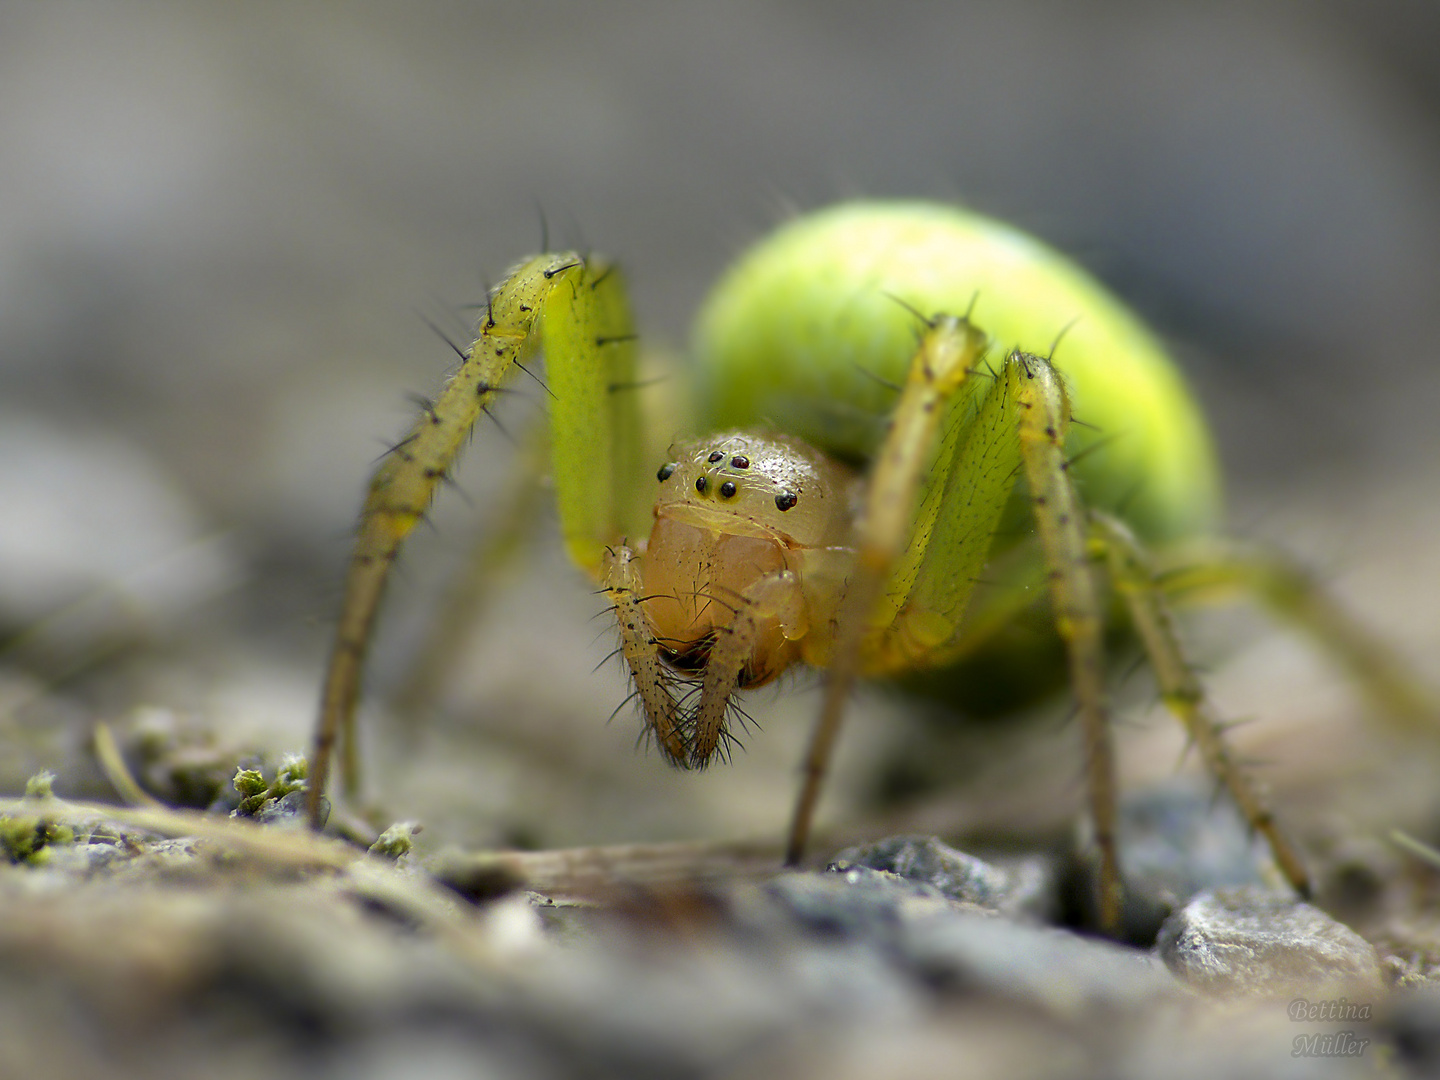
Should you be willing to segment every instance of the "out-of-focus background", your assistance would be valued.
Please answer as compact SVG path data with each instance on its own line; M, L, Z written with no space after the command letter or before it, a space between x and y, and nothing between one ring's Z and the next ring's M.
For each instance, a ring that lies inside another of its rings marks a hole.
M1169 336L1212 416L1230 481L1234 528L1294 548L1434 679L1440 575L1436 405L1440 400L1440 11L1421 0L1367 4L577 4L5 4L0 7L0 629L0 778L8 791L41 766L58 769L62 795L107 790L82 751L93 719L132 724L137 707L256 748L304 748L352 524L369 468L414 412L405 394L434 392L454 358L425 320L464 337L464 304L542 237L607 252L626 263L647 342L680 349L705 287L746 243L794 211L857 195L952 198L1012 220L1075 255ZM760 732L733 768L685 778L633 750L634 717L605 718L626 692L615 664L591 673L613 644L589 585L565 565L549 532L488 607L464 665L425 722L402 730L381 704L402 677L435 593L484 521L511 454L504 436L487 426L392 584L364 714L372 786L394 813L424 818L438 840L559 844L778 830L814 696L809 680L751 697ZM1343 722L1358 711L1341 680L1292 641L1223 620L1207 636L1238 641L1216 683L1226 711L1263 720L1259 754L1313 778L1401 767ZM872 695L849 734L833 818L862 803L871 762L915 722L905 703ZM1171 769L1174 748L1143 752L1164 726L1149 720L1127 740L1133 773ZM543 411L543 392L522 382L501 420L514 430Z

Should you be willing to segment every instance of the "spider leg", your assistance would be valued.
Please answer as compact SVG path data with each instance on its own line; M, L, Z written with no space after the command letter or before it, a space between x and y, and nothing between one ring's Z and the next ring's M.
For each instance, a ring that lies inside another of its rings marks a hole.
M1122 884L1116 836L1117 796L1113 742L1109 721L1103 649L1103 610L1087 542L1086 516L1069 474L1064 444L1070 409L1063 383L1048 360L1015 351L1005 360L1004 377L1014 389L1022 456L1048 576L1057 632L1065 644L1071 681L1082 732L1094 839L1099 858L1099 920L1102 930L1114 933L1120 926Z
M1309 876L1297 850L1281 831L1263 793L1239 767L1223 737L1223 724L1218 720L1192 665L1185 659L1174 626L1169 606L1148 554L1126 525L1106 513L1092 513L1093 536L1104 552L1114 586L1126 604L1160 686L1161 695L1167 707L1179 719L1213 775L1226 786L1252 829L1266 839L1278 867L1301 896L1309 896Z
M341 610L312 744L306 811L313 829L322 826L322 799L335 744L342 741L345 788L353 795L359 786L354 719L364 661L389 570L407 536L423 516L478 419L490 405L516 367L544 341L551 402L551 458L562 527L571 558L598 577L606 544L618 539L635 518L628 488L616 478L634 474L638 453L638 405L634 394L616 390L634 383L634 349L622 277L606 265L572 254L540 255L517 267L490 295L473 344L441 394L424 408L409 434L383 459L369 484L346 577Z
M792 642L806 632L804 598L796 573L781 571L760 578L745 589L733 605L734 617L719 626L705 666L699 703L689 724L690 736L689 756L691 767L703 768L727 737L726 727L734 693L749 682L747 669L766 625L778 620L787 639Z
M604 586L614 606L621 634L621 649L635 685L648 727L671 764L684 768L689 762L687 744L679 707L671 690L672 680L662 664L658 645L643 609L642 581L634 554L628 547L621 546L606 553Z
M1260 544L1221 537L1206 539L1186 546L1167 559L1155 578L1165 593L1182 603L1239 593L1251 597L1277 618L1306 634L1345 669L1381 712L1404 728L1433 734L1440 721L1440 699L1395 657L1395 653L1358 622L1331 596L1307 569L1285 553Z
M786 864L795 865L801 860L848 696L875 631L896 621L885 589L897 566L908 568L907 551L916 535L917 501L922 519L931 512L932 498L919 499L925 475L935 465L948 404L967 383L983 349L983 336L965 320L940 316L923 333L891 420L889 430L870 476L858 530L856 564L836 615L837 632L827 661L828 671L821 707L803 763L803 780L793 814L786 855Z
M1087 545L1085 514L1068 473L1065 444L1070 409L1064 386L1048 360L1013 351L988 380L969 379L980 357L979 334L955 320L937 320L922 340L870 481L860 531L858 563L841 607L821 714L813 733L787 851L790 862L800 859L849 690L860 667L877 674L952 659L969 642L962 624L969 597L989 555L1006 502L1020 474L1027 480L1058 635L1064 642L1084 740L1091 816L1100 866L1100 917L1103 928L1118 929L1122 889L1116 837L1116 779L1105 683L1102 606Z

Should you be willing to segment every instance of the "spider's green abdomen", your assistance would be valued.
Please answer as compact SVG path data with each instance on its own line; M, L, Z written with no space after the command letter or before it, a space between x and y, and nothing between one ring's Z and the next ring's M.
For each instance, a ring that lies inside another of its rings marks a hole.
M1200 411L1161 345L1139 319L1083 270L1023 232L958 208L917 202L848 203L796 220L747 253L719 284L702 313L695 347L702 428L773 426L852 462L867 460L877 446L896 395L887 383L902 382L916 343L917 319L906 307L928 315L966 313L990 337L995 358L1013 349L1049 356L1067 381L1075 417L1086 426L1071 429L1070 444L1075 453L1102 439L1105 444L1076 464L1075 475L1090 506L1121 511L1143 537L1158 541L1210 530L1219 519L1219 478L1213 447Z

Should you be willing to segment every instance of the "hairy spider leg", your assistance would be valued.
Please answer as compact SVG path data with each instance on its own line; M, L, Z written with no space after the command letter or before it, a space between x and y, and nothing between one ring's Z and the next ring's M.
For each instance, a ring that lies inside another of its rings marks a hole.
M1107 930L1118 928L1122 890L1116 839L1116 780L1105 681L1102 605L1088 551L1085 513L1069 476L1064 447L1070 409L1062 381L1046 359L1015 351L1006 357L978 408L963 401L936 457L936 430L943 403L978 382L979 337L966 323L938 320L916 354L867 498L857 571L846 598L820 716L812 735L787 847L787 860L799 862L848 695L857 672L900 671L935 658L954 656L966 604L989 550L1004 505L1022 470L1029 487L1058 633L1065 644L1083 735L1093 831L1099 856L1100 921ZM927 353L933 337L945 338L965 357L954 380L941 380ZM924 471L934 462L917 511L912 509ZM963 331L968 342L962 349L954 337Z
M635 385L634 337L622 277L613 266L566 253L541 255L519 264L491 294L474 343L435 403L426 405L410 432L379 465L369 485L346 578L341 611L312 745L307 811L312 829L322 826L324 790L335 742L342 741L345 788L353 795L360 784L354 718L364 660L389 569L406 537L421 519L482 412L486 411L516 367L544 341L551 414L551 458L562 528L571 559L598 578L607 545L617 542L642 515L622 478L635 475L640 455L638 402L626 389Z
M1082 732L1094 841L1099 855L1099 922L1103 931L1114 933L1119 931L1123 893L1116 835L1118 801L1113 743L1106 692L1103 641L1104 612L1088 549L1086 515L1068 471L1064 441L1071 413L1063 382L1047 359L1013 352L1006 362L1006 380L1014 380L1022 454L1049 581L1057 631L1064 643Z
M925 546L930 538L926 511L937 509L930 499L921 499L921 515L916 519L917 499L928 470L932 469L929 490L943 489L944 460L936 460L946 406L971 379L984 347L984 337L965 320L947 316L936 319L924 332L912 360L885 439L870 476L858 529L855 569L838 610L834 642L826 662L829 669L820 712L805 756L803 781L792 820L786 855L787 864L797 864L802 856L847 699L867 650L866 643L873 629L895 625L895 605L883 604L885 587L893 576L914 578L910 561L901 558L908 546L913 551Z
M1166 707L1179 719L1212 775L1225 785L1252 829L1265 839L1281 872L1302 897L1310 894L1309 876L1298 851L1281 830L1264 794L1241 769L1224 740L1224 724L1219 720L1195 671L1183 654L1167 599L1157 580L1151 559L1132 531L1112 515L1096 511L1091 514L1092 535L1096 548L1104 555L1113 585L1125 603L1155 675Z
M1278 620L1297 629L1338 662L1383 715L1404 729L1433 735L1440 720L1440 701L1388 647L1343 608L1309 570L1284 552L1257 543L1225 537L1207 537L1186 543L1165 554L1156 571L1156 581L1168 596L1187 604L1239 595L1250 598Z
M621 651L634 683L648 730L671 763L684 768L688 760L688 747L673 689L674 678L662 664L659 647L644 611L642 580L635 554L628 546L621 545L606 554L604 587L613 604L621 635Z

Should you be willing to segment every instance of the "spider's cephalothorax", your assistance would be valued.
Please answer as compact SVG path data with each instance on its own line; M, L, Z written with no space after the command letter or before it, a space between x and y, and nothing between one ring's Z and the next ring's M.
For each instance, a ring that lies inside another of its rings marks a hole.
M785 436L729 433L671 447L672 461L659 469L653 528L639 569L643 595L640 606L662 662L674 670L703 680L694 708L678 709L676 721L684 743L684 757L671 756L680 764L703 766L721 743L726 703L732 691L763 685L799 659L814 660L806 651L812 627L833 621L845 577L852 562L856 480L850 471L796 439Z

